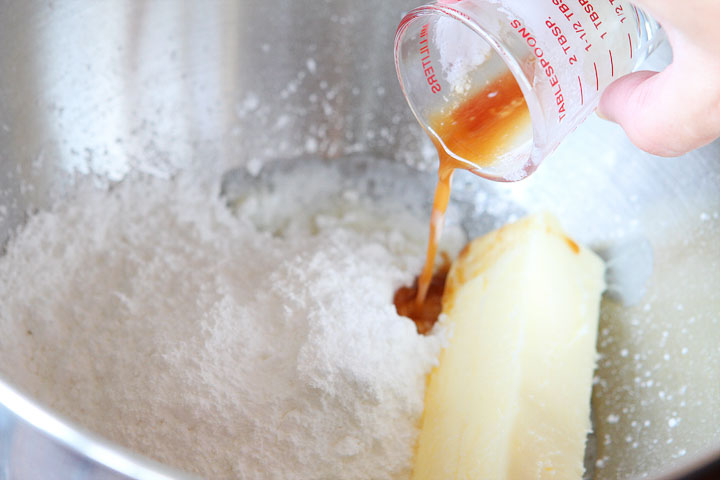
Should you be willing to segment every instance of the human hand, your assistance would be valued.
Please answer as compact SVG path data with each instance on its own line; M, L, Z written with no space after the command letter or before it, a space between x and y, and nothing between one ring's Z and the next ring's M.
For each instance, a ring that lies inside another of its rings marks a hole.
M716 0L690 0L682 2L675 0L634 0L637 6L644 9L661 23L673 48L673 63L662 72L640 71L626 76L611 84L603 94L598 109L598 114L602 117L620 124L625 130L632 142L645 151L662 156L679 156L709 143L720 136L720 29L716 28L720 16L720 2Z

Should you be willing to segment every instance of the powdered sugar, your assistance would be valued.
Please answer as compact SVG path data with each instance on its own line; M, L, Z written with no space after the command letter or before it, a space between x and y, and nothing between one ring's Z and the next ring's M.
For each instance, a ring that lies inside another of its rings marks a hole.
M9 245L0 263L0 373L29 394L73 420L117 442L168 464L211 478L407 478L423 402L425 376L433 366L446 337L441 327L432 337L419 337L412 322L397 315L392 304L392 292L419 271L424 243L425 219L395 225L372 214L373 206L347 194L343 208L330 215L295 209L279 236L250 222L264 203L246 199L235 217L215 190L202 188L187 179L163 180L137 176L106 192L87 187L49 212L35 215ZM282 192L287 212L295 203L290 192Z
M461 24L457 20L441 16L437 21L434 39L438 50L438 54L445 76L445 80L451 87L453 92L460 95L466 95L473 87L473 81L472 74L491 57L492 48L473 31L469 28Z

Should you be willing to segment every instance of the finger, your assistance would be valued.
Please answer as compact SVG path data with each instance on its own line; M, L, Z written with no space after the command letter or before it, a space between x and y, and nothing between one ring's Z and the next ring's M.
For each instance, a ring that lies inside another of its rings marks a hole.
M689 49L684 44L675 47L676 61L663 72L638 72L622 78L612 84L603 94L598 110L599 115L622 125L631 140L641 149L660 156L679 156L709 143L720 135L720 68L713 64L714 60Z

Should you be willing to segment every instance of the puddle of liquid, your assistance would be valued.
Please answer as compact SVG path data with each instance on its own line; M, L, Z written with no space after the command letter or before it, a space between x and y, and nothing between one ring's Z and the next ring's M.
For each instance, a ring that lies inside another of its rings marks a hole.
M450 257L443 252L443 263L438 269L432 277L427 288L425 301L422 305L418 306L416 299L418 295L419 283L418 278L412 286L401 287L395 294L394 301L398 314L412 319L416 326L418 333L424 335L429 333L434 325L437 321L442 311L442 299L445 287L446 280L451 266Z

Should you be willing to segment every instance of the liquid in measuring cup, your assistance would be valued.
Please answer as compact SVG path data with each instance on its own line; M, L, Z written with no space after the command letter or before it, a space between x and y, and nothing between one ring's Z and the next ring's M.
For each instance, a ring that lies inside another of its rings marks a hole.
M403 311L416 321L427 316L425 300L433 278L434 265L455 169L462 168L492 180L517 181L529 176L547 155L594 110L604 89L612 82L636 68L661 41L658 24L625 0L539 0L531 2L520 0L461 0L431 3L409 12L398 28L395 44L396 68L403 92L413 112L437 148L440 162L438 187L435 194L426 263L414 289L415 301Z
M434 114L429 119L429 124L436 137L435 141L437 149L451 152L469 162L463 167L473 171L477 167L487 167L500 160L506 152L512 150L514 145L531 135L531 121L529 111L521 89L509 72L496 78L478 91Z

